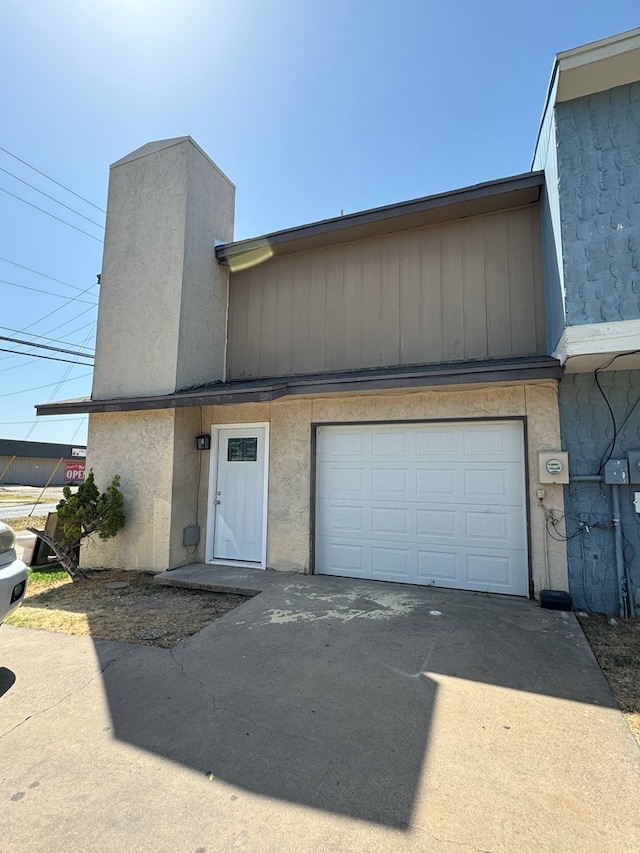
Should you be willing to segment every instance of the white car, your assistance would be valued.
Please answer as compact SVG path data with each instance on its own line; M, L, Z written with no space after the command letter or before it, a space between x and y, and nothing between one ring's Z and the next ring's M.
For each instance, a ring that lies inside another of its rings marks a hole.
M0 520L0 624L21 604L25 596L27 580L27 568L23 562L17 559L15 548L16 537L11 527Z

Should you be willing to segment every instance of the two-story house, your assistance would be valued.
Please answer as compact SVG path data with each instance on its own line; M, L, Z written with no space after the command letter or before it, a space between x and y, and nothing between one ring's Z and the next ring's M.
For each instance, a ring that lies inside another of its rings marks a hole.
M546 542L544 511L537 496L537 451L561 447L557 398L561 365L547 353L541 233L541 171L233 243L234 186L189 137L148 144L111 167L93 392L90 399L41 406L39 412L90 412L88 459L100 484L120 473L126 500L128 526L114 539L84 550L83 563L160 571L193 562L250 566L527 595L546 587L568 588L564 543ZM548 498L562 511L562 486L550 484Z
M639 31L557 56L531 173L233 242L234 185L189 137L148 144L111 166L94 381L91 398L39 406L39 413L90 412L88 459L100 485L120 472L127 504L128 526L112 541L95 543L82 552L85 565L161 571L194 562L320 573L537 597L542 588L568 589L565 511L571 591L579 606L616 610L621 594L619 539L624 537L623 593L635 595L638 530L629 488L622 489L622 520L614 537L613 489L600 480L605 463L639 447L637 357L622 354L640 347L640 136ZM564 471L556 477L560 447L567 449L573 481L563 490Z

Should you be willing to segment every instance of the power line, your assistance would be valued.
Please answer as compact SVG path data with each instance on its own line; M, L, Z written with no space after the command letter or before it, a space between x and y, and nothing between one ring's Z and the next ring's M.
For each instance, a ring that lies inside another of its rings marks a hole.
M15 350L3 347L0 346L0 352L6 352L25 356L29 358L36 358L59 362L64 362L72 364L77 364L83 366L92 367L91 364L86 363L75 360L43 355L38 353L25 353L19 350ZM1 397L6 395L0 395Z
M43 213L48 216L89 237L102 244L103 240L91 234L61 218L56 216L42 208L35 205L1 187L0 186L0 191Z
M61 380L56 382L17 391L1 394L0 398L17 396L17 395L55 386L59 386L63 382L77 381L92 376L92 372L82 375ZM80 366L90 366L88 365L77 365Z
M23 333L34 326L48 319L54 314L62 310L72 303L79 300L79 297L72 297L57 308L37 320L22 328L19 333ZM70 323L98 307L97 302L88 308L83 310L73 317L63 323L59 324L48 331L55 331ZM92 288L87 288L87 290L82 292L80 295L87 292ZM83 299L79 301L85 302Z
M50 338L45 335L40 335L33 333L28 333L33 337L49 341L53 343L63 344L67 344L70 346L83 346L79 344L75 344L71 341L67 341L54 338ZM10 332L14 334L20 334L22 333L18 330L0 325L0 329ZM20 342L23 343L32 343L30 342Z
M75 290L86 292L87 289L84 289L77 286L38 271L2 257L0 257L0 261L10 264L19 268L30 272L42 277L69 287ZM99 285L99 282L92 284L90 289Z
M48 331L54 331L61 328L77 319L84 314L93 309L92 308L98 306L92 306L79 314L61 324L53 329ZM97 323L93 320L68 333L70 335L74 335L90 326L96 327ZM38 335L38 337L47 339L45 335ZM82 346L84 345L78 344L76 346ZM28 333L32 335L36 333ZM50 339L48 340L55 340L56 339ZM68 341L64 342L68 344Z
M53 329L48 331L60 329L64 326L80 318L79 317L96 308L98 306L91 306ZM21 362L19 364L0 369L0 373L16 369L25 366L29 362ZM96 327L96 321L91 321L73 332L73 334L82 330L89 326ZM48 318L49 314L24 328L22 332L34 325ZM15 357L8 355L0 357L0 361ZM92 330L85 340L93 336L94 332ZM50 313L54 313L64 307L64 305ZM78 344L78 346L83 346L83 344Z
M77 356L92 360L95 357L90 353L82 353L72 350L52 346L31 341L26 341L19 339L0 335L0 340L36 348L40 348L48 350Z
M0 150L45 178L83 201L103 213L105 213L104 210L82 196L51 177L17 156L6 149L0 146Z
M104 230L104 225L91 219L73 208L63 203L54 197L46 193L35 186L24 180L8 170L0 167L0 171L1 171L10 176L16 180L68 210L78 216Z
M34 292L59 298L66 299L64 295L42 290L6 280L0 279L0 283ZM79 299L79 297L75 297L73 299L86 304L97 305L97 303L91 303L87 300Z
M54 422L60 422L58 421L68 422L85 421L89 415L84 415L78 418L72 418L67 416L57 417L47 417L47 423ZM0 426L11 425L19 425L32 424L32 420L27 421L0 422Z

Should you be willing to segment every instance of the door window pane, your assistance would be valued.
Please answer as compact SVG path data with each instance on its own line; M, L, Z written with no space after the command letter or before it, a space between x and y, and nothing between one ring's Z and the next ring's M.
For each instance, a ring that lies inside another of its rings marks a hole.
M258 449L258 437L233 437L228 439L227 456L227 461L232 462L256 462Z

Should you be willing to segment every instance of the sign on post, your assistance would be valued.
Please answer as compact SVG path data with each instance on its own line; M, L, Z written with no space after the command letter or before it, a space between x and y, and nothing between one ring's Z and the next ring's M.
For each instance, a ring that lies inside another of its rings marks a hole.
M83 461L74 462L66 461L65 464L64 481L68 484L84 482L85 476L85 462Z

